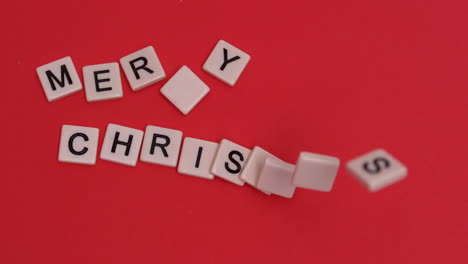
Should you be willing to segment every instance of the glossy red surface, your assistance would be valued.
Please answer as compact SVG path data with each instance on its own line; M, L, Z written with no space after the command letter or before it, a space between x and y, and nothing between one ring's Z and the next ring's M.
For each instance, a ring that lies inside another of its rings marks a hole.
M0 219L1 263L336 263L468 263L468 168L468 121L468 1L407 0L385 1L358 0L304 1L83 1L5 1L1 3L2 61L0 68L2 92L0 107L1 128ZM99 160L94 167L59 163L57 159L60 128L64 123L100 128L100 146L108 122L141 129L149 124L182 130L186 136L215 141L225 138L250 148L258 145L288 162L294 162L301 150L337 156L343 162L378 147L383 147L408 166L410 175L402 182L376 193L370 193L341 167L331 193L297 190L293 199L265 195L249 186L240 187L218 178L212 181L178 174L176 169L141 163L134 168ZM80 74L83 66L116 61L122 56L153 44L169 77L186 64L211 88L211 92L188 116L184 116L163 97L159 90L166 80L137 92L132 92L123 74L124 99L87 104L83 91L52 103L47 102L35 71L36 67L65 56L71 56ZM224 39L250 54L252 59L235 87L228 87L201 70L203 63L219 39Z

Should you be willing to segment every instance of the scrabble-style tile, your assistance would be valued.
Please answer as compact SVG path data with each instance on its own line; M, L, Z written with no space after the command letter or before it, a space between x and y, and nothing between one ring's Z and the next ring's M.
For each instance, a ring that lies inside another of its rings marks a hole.
M252 186L266 193L267 195L271 193L258 187L258 179L262 169L265 161L267 158L278 159L278 158L268 152L257 146L253 148L253 149L248 158L240 175L241 180L245 181Z
M330 156L306 152L301 152L296 164L296 169L293 178L293 185L297 187L326 192L331 190L339 168L340 162L338 158Z
M351 174L371 191L377 191L385 187L403 179L407 176L407 168L399 161L386 151L383 149L378 149L358 157L355 159L348 162L346 167Z
M221 142L211 169L211 173L215 175L240 186L244 185L244 181L240 179L240 174L242 170L244 164L247 160L250 154L251 150L228 140L224 139Z
M71 57L65 57L60 59L36 68L37 73L47 98L49 102L56 100L71 94L79 91L82 89L82 85L74 65L72 61Z
M250 56L246 53L237 48L223 40L220 40L217 44L212 52L203 66L203 69L207 72L230 86L234 86L241 74L244 70L250 60Z
M63 125L61 131L61 136L59 150L58 160L62 162L92 165L96 164L96 156L98 144L99 134L99 129L91 127L78 126L70 125Z
M292 183L295 167L294 165L285 162L278 159L267 158L260 173L258 181L258 188L283 197L288 198L292 198L295 190L295 186Z
M218 143L187 137L184 140L182 149L178 166L178 173L195 176L207 179L212 179L215 177L210 173L210 169L219 145Z
M153 47L149 46L128 55L120 59L120 63L130 85L132 90L135 91L139 90L155 83L165 78L166 77L165 72Z
M141 145L143 136L143 131L127 127L114 124L108 124L105 136L100 155L100 158L104 160L118 163L130 166L136 166Z
M140 156L140 160L144 162L167 166L170 167L176 167L177 165L179 155L183 132L178 130L171 129L149 125L147 125L145 133L143 143Z
M184 114L186 115L206 96L209 91L209 87L198 78L188 67L184 65L175 73L172 77L161 89L162 94L172 103Z
M106 64L91 65L83 67L83 74L86 96L87 101L90 102L117 99L123 97L122 85L121 81L119 68L118 63L104 63Z

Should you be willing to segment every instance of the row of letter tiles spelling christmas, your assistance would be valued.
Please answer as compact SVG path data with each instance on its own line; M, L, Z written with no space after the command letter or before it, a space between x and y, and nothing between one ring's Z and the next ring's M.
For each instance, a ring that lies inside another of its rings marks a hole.
M143 162L172 167L176 167L179 173L212 180L216 176L235 184L241 186L246 182L266 194L273 194L289 198L293 196L296 187L326 192L332 189L340 163L339 158L307 152L301 152L295 165L285 162L256 145L252 150L225 139L218 143L189 137L183 138L183 131L149 125L144 132L140 130L110 123L107 128L100 154L100 159L135 167L139 158ZM349 162L347 166L351 173L367 186L371 191L375 191L406 177L407 171L404 166L384 150L377 150ZM59 161L73 163L94 165L96 161L99 131L97 128L67 125L63 124L59 150Z
M209 93L210 88L184 64L161 88L161 93L180 111L186 115ZM36 68L36 70L48 101L53 101L82 90L82 85L71 57L66 57ZM119 67L117 62L111 62L102 64L86 66L82 69L87 102L92 102L122 98L123 93ZM137 91L164 79L167 76L153 47L149 46L120 59L120 64L133 91ZM249 55L223 40L220 40L203 66L204 70L228 85L234 86L250 59Z

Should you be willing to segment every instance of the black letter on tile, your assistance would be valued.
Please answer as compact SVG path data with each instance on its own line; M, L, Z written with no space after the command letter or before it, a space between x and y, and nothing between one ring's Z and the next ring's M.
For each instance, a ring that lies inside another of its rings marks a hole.
M223 48L224 60L224 61L221 67L220 68L221 71L223 71L227 65L228 64L241 58L239 56L235 56L230 59L228 59L228 53L227 49Z
M97 71L93 72L94 74L95 83L96 91L99 92L105 91L112 90L112 87L107 87L103 88L99 87L99 83L104 82L108 82L111 80L108 78L102 79L98 79L98 76L99 74L108 73L111 71L109 70L100 70L102 71Z
M170 143L170 139L168 136L159 134L153 134L152 143L150 150L150 154L153 155L154 153L155 147L160 147L163 153L164 157L168 158L168 154L166 148ZM165 143L157 143L157 138L163 138L165 141Z
M65 77L67 80L69 85L73 84L72 83L71 77L65 64L63 65L61 65L61 75L60 80L53 74L51 70L47 70L46 73L46 75L51 85L52 90L55 91L56 89L56 87L54 81L58 83L58 84L62 89L65 85Z
M112 146L111 152L115 154L116 148L118 144L126 146L125 155L126 156L128 156L130 151L131 146L133 138L133 135L129 135L129 137L128 142L120 141L118 140L120 133L121 132L116 132Z
M234 151L231 151L228 155L229 160L237 167L235 169L231 169L228 162L225 162L225 169L229 172L233 174L236 174L240 172L241 170L241 164L236 160L235 160L233 156L236 155L238 156L240 161L244 161L244 158L242 154L238 151Z
M139 76L138 70L143 69L149 73L152 74L154 71L147 67L146 66L148 62L148 60L144 57L139 57L129 62L134 73L136 77L136 79L140 79L140 74ZM136 67L135 64L137 61L141 61L139 60L143 61L143 64L140 66Z
M202 155L203 147L199 147L195 166L197 168L199 168L201 156Z
M89 150L87 149L89 148L85 147L80 151L75 150L73 146L73 142L76 137L81 137L85 140L83 141L89 141L89 139L87 135L83 133L75 133L69 138L68 145L69 150L72 154L77 155L83 155Z
M382 169L387 168L390 166L390 162L388 159L380 157L376 158L371 162L373 163L375 167L374 168L370 168L369 166L369 162L365 162L363 165L363 169L368 173L371 174L375 174L379 173Z

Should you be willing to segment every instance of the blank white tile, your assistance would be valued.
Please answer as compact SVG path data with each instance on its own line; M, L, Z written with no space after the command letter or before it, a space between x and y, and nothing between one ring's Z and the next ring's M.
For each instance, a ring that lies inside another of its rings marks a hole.
M246 53L237 48L223 40L220 40L217 44L212 52L203 66L203 69L212 75L230 86L234 86L241 74L244 70L250 60L250 56Z
M147 125L145 133L143 143L140 156L140 160L144 162L167 166L170 167L176 167L177 165L179 155L183 132L178 130L171 129L149 125Z
M135 91L139 90L155 83L165 78L166 77L165 72L155 51L151 45L147 47L142 49L128 55L120 59L120 63L130 85L132 90Z
M104 140L101 151L100 157L101 159L126 165L131 166L136 166L141 145L143 136L143 131L127 127L114 124L108 124Z
M211 169L211 173L215 175L240 186L244 185L244 181L240 179L240 174L242 170L244 164L247 160L250 154L251 150L228 140L223 139L219 147L214 161Z
M295 167L294 165L285 162L278 159L267 158L261 171L258 182L258 187L261 189L280 196L287 198L292 198L294 194L295 187L292 183Z
M83 67L83 74L87 101L90 102L117 99L123 97L122 85L121 81L119 68L118 63L104 63L106 64L91 65Z
M348 162L347 167L348 171L371 191L377 191L400 180L404 179L407 175L407 168L399 161L386 151L383 149L378 149L358 157L355 159Z
M211 165L214 160L219 144L212 142L193 138L185 137L183 146L178 166L178 173L195 176L207 179L212 179L215 177L210 172Z
M63 125L61 131L61 135L58 160L62 162L82 164L93 165L96 163L96 156L98 144L99 134L99 129L91 127L78 126L70 125Z
M50 102L61 98L79 91L82 89L82 85L78 75L75 67L72 61L71 57L65 57L60 59L36 68L37 73L45 93L48 101Z
M293 177L293 185L297 187L326 192L331 190L339 168L340 162L338 158L330 156L306 152L301 152L297 161L295 173Z
M240 175L241 180L245 181L252 186L266 193L267 195L271 193L258 187L258 179L264 164L265 160L268 158L279 159L273 155L260 147L256 146L253 149Z
M188 67L184 65L178 70L166 84L162 87L161 91L164 96L179 109L182 113L186 115L206 96L209 91L209 87L198 78Z

